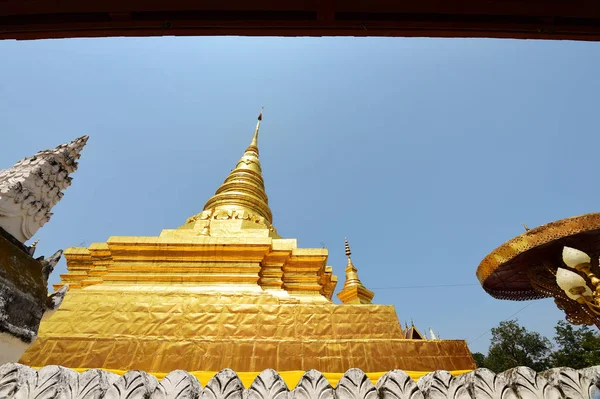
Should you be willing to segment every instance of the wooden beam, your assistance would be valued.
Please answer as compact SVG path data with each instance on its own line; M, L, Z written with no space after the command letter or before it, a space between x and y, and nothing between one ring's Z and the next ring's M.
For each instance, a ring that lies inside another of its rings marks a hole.
M196 36L229 35L254 36L376 36L419 37L474 37L540 39L600 40L600 2L593 0L558 1L554 0L459 0L451 2L438 0L404 1L376 0L316 0L308 1L290 0L283 2L256 0L251 3L233 0L223 4L215 1L167 0L144 1L138 0L91 0L83 2L73 0L24 2L16 0L2 0L0 4L0 39L26 39L122 36L162 36L167 35Z

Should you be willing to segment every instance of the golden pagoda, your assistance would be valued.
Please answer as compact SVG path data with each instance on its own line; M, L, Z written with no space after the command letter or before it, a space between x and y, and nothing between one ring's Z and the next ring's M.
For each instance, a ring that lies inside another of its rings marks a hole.
M406 339L393 306L372 304L373 293L360 282L346 241L348 261L345 286L338 295L343 303L334 305L332 298L337 281L327 263L328 251L323 248L299 248L296 239L282 238L277 234L265 189L259 157L258 141L261 113L251 142L232 171L199 213L191 217L180 228L164 230L156 237L117 236L85 248L68 248L65 252L68 271L54 289L69 285L69 290L60 309L40 326L38 339L21 359L21 363L32 366L59 365L76 369L100 368L120 372L137 369L160 375L177 369L214 373L225 368L256 374L269 367L281 373L317 369L324 373L342 373L354 366L369 374L398 369L422 374L440 369L458 373L474 369L475 364L464 340L444 340Z
M347 258L347 266L345 270L346 278L343 289L337 295L340 300L345 304L370 304L374 296L373 292L369 290L363 285L358 276L358 272L351 259L351 250L347 239L345 239L345 251Z

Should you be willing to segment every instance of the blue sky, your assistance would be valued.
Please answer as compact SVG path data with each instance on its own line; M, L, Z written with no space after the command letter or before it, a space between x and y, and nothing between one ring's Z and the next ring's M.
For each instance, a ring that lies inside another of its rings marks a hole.
M0 115L0 168L9 167L20 158L87 134L91 136L71 185L50 223L39 232L39 254L51 254L57 249L105 241L115 235L158 235L163 228L175 228L203 207L248 145L260 107L266 106L260 141L262 165L275 225L283 237L297 238L300 247L328 247L332 265L342 287L345 262L343 239L348 236L361 280L376 293L374 303L394 304L401 322L413 320L421 330L431 327L443 337L467 339L473 351L487 351L490 335L484 333L516 312L521 324L552 337L555 323L563 317L551 300L513 302L491 299L476 282L475 271L482 258L501 243L523 232L522 222L532 227L569 216L598 211L599 186L595 184L599 146L600 43L468 39L230 38L194 38L78 39L17 42L1 40ZM392 288L440 284L475 284L440 288ZM67 266L62 261L50 282L56 282Z

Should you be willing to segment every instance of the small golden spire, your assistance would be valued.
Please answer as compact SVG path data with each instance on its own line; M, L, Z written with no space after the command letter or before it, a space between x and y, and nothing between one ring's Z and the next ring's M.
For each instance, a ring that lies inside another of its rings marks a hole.
M351 250L347 239L345 239L345 251L347 258L347 266L345 270L346 280L343 289L337 295L340 300L345 304L370 304L374 296L374 293L370 291L363 285L358 276L358 272L351 259Z
M523 226L525 230L525 231L529 231L531 229L524 223L523 222Z
M352 286L357 285L362 285L358 277L357 270L353 264L351 258L351 252L349 244L347 238L345 238L345 253L347 257L347 266L345 270L346 274L346 279L345 286L352 285Z

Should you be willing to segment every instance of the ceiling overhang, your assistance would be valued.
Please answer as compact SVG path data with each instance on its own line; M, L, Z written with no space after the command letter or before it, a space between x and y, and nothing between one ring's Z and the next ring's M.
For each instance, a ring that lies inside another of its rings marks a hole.
M459 0L455 1L423 0L418 1L354 0L273 1L255 0L251 2L235 0L226 1L156 0L152 1L130 0L90 0L86 1L64 0L0 0L0 39L29 39L130 36L205 36L226 35L249 36L377 36L400 37L476 37L530 39L600 40L600 3L595 0Z

